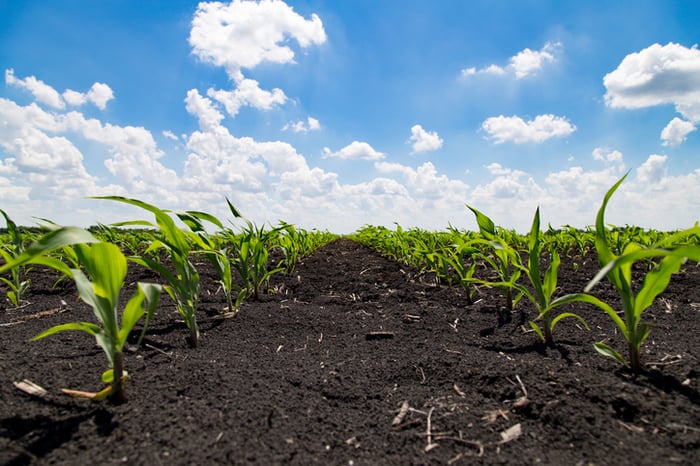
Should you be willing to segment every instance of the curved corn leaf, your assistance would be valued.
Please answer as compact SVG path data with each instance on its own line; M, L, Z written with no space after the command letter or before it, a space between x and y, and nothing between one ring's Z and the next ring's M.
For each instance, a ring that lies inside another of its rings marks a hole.
M52 231L43 236L33 243L20 255L0 266L0 273L6 271L15 267L30 263L36 258L63 247L76 244L85 243L95 243L100 241L84 228L70 226L60 228Z
M67 331L83 331L95 336L101 332L102 328L95 324L86 322L75 322L71 323L61 324L50 328L31 338L30 341L35 341L60 332Z
M615 350L606 344L599 342L594 343L594 348L601 354L612 358L616 360L623 365L627 365L627 361Z

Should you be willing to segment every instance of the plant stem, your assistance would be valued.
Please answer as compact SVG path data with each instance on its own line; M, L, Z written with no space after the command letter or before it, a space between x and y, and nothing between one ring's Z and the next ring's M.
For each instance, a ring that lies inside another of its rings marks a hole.
M123 378L123 354L121 351L114 354L113 378L112 385L112 392L110 396L110 401L116 404L120 404L126 402L125 384Z
M190 327L190 335L188 339L188 343L190 347L194 349L198 347L199 334L199 330L197 325L196 322L192 322L191 326Z
M629 361L631 370L638 373L641 368L641 362L640 353L637 346L631 340L628 344L629 352Z

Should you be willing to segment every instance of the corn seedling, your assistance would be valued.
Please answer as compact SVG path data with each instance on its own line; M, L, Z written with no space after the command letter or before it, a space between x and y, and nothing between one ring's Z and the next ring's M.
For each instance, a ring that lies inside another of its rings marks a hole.
M518 251L509 245L507 241L500 236L493 221L487 215L468 205L466 206L475 214L481 237L474 240L472 244L476 247L482 245L491 250L491 255L482 253L482 258L493 270L497 274L498 280L494 281L480 281L487 286L495 286L503 295L506 301L506 309L511 312L522 297L522 293L513 293L514 287L520 276L521 270L514 265L520 261ZM513 232L506 230L507 237L513 240Z
M25 278L25 268L20 266L10 269L10 279L0 276L0 280L7 285L9 289L6 294L11 303L17 308L22 304L24 294L28 289L30 284L30 280ZM14 258L21 255L24 251L24 241L19 229L15 223L4 210L0 209L0 213L5 219L6 227L10 238L10 242L0 247L0 255L4 259L5 263L9 262Z
M328 232L322 232L314 230L310 231L305 230L284 222L280 222L280 233L275 239L274 246L280 248L284 256L283 264L285 269L286 274L293 272L297 264L302 258L307 256L320 247L338 237Z
M680 240L700 233L700 228L697 223L694 227L668 236L651 247L645 247L635 242L628 242L617 256L609 244L610 236L605 226L604 217L605 211L610 198L627 176L626 174L607 192L597 215L595 244L601 269L586 287L586 292L606 276L619 295L622 307L622 317L608 305L600 306L614 322L626 340L628 349L628 360L610 346L601 342L595 343L595 347L598 352L612 358L636 371L641 370L641 346L650 334L650 324L642 321L643 312L652 305L655 298L666 289L673 274L678 272L683 263L688 259L700 262L700 246L692 244L677 244ZM632 286L632 265L637 261L661 258L646 275L640 288L635 292ZM619 246L618 238L612 237L615 241L614 246Z
M143 255L129 257L129 260L149 268L159 274L166 282L164 290L176 304L177 311L182 316L189 331L188 344L193 348L197 347L199 342L199 328L197 323L196 314L200 291L200 280L198 272L189 257L191 250L191 240L194 234L189 233L178 227L169 212L139 200L126 198L119 196L105 196L95 198L121 202L142 208L154 214L156 224L140 220L120 222L114 226L141 226L156 227L160 230L161 238L153 241ZM166 251L171 260L174 272L160 262L156 255L149 255L162 250Z
M153 313L159 300L161 286L155 284L139 283L135 294L127 303L120 317L118 310L119 295L123 287L127 269L127 260L116 245L102 242L91 245L79 244L74 247L80 262L84 267L88 275L79 269L70 269L78 290L80 298L91 306L100 325L88 322L73 322L55 326L32 338L32 342L63 331L83 331L93 336L106 355L110 367L102 375L102 381L110 386L96 394L69 390L63 390L69 394L87 397L96 400L107 398L114 402L119 403L126 401L125 384L128 376L123 366L123 347L131 331L147 310L149 316Z
M450 248L446 250L446 259L453 271L458 277L460 286L463 288L467 296L467 304L470 305L474 304L473 298L475 291L473 285L479 281L473 276L477 265L476 257L479 252L470 242L463 242L460 244L453 244Z
M62 331L77 330L84 331L94 336L98 344L106 354L110 368L102 374L102 381L111 385L98 393L91 393L68 390L63 390L68 394L87 397L97 400L108 398L118 403L125 400L124 384L126 380L126 374L123 368L122 350L128 336L134 326L147 310L148 314L152 314L157 304L160 293L160 286L152 284L139 283L136 293L127 303L120 318L117 308L120 294L126 274L126 259L114 244L100 242L85 230L75 227L62 227L48 233L29 246L24 252L0 267L0 273L27 264L37 264L50 267L73 278L79 291L80 298L91 306L97 319L101 325L87 322L75 322L54 326L31 339L34 341ZM61 261L48 256L51 252L72 245L79 262L85 269L87 276L81 269L71 268Z
M527 298L534 306L538 313L537 320L542 320L542 328L535 321L531 321L530 325L544 343L550 345L554 343L552 332L557 323L567 317L578 319L587 330L588 326L583 318L576 314L569 312L563 312L552 318L551 311L562 305L577 302L600 304L599 300L592 296L582 293L569 294L553 299L557 286L560 257L556 249L552 249L550 265L541 277L541 258L542 250L540 228L540 212L538 207L534 216L530 232L527 238L528 244L528 263L524 265L517 254L513 256L514 264L528 280L533 291L518 283L504 282L496 285L511 287Z
M207 232L204 223L206 221L213 224L223 231L224 227L220 220L210 214L204 212L190 211L176 214L190 229L195 234L191 237L200 249L194 252L200 253L205 255L216 270L219 277L219 281L227 301L227 312L234 312L237 308L234 304L232 298L232 291L233 283L231 266L231 262L229 258L231 246L225 247L221 247L220 242L214 237Z
M246 225L238 235L230 228L224 229L224 234L234 247L234 254L233 267L238 273L242 281L235 303L237 309L243 300L250 298L256 300L267 285L272 275L283 271L284 267L269 268L269 254L268 247L285 227L285 225L265 231L265 227L258 227L246 219ZM231 213L237 218L243 218L231 203L227 200Z
M435 283L438 287L444 282L448 285L452 285L453 280L453 276L450 269L449 252L444 250L450 248L444 248L438 244L436 235L424 235L423 237L415 239L414 246L416 253L423 258L424 268L435 274Z

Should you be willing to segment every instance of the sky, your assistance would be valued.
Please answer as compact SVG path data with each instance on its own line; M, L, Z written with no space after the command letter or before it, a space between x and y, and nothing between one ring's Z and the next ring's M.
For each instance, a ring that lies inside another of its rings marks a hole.
M90 225L151 217L139 208L89 197L115 195L139 199L173 211L198 210L231 219L225 199L256 224L283 222L345 234L367 225L443 230L449 226L475 230L476 223L467 203L488 215L497 225L526 232L539 205L543 225L590 227L606 191L626 173L630 173L608 206L608 223L664 230L688 228L700 218L700 2L693 0L562 2L558 0L343 0L195 2L191 1L0 0L0 206L20 225L35 225L41 217L63 225Z

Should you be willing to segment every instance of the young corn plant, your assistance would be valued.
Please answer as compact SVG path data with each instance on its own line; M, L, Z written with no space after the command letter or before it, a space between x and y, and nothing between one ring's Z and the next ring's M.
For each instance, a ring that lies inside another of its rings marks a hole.
M583 318L573 312L562 312L552 318L552 311L559 306L575 302L581 302L599 305L603 303L593 296L583 293L568 294L554 299L557 286L560 257L556 249L552 250L550 264L542 277L542 268L541 261L542 249L540 229L540 211L538 207L535 213L528 237L528 259L527 264L523 264L518 254L513 256L514 264L528 280L532 290L519 283L504 282L499 285L512 288L527 298L537 310L538 316L536 320L542 320L542 327L535 321L530 321L531 327L545 344L550 345L554 344L553 331L558 322L565 318L575 318L588 330L588 326Z
M467 305L473 305L475 291L474 284L479 282L474 276L477 264L476 258L480 251L472 245L468 240L467 242L456 243L446 250L446 260L459 280L459 283L466 293L467 299Z
M422 235L422 237L418 237L414 239L414 248L417 254L422 258L423 268L435 275L435 284L439 287L443 282L448 285L452 285L453 279L453 275L450 268L450 252L445 250L450 248L437 244L436 235Z
M156 224L140 220L120 222L114 226L146 226L159 228L162 238L153 241L143 255L129 257L131 261L149 268L159 274L166 282L164 290L176 304L177 311L182 316L189 331L187 341L190 347L194 348L198 346L200 336L196 313L200 295L200 278L195 266L189 258L192 251L191 241L195 235L178 227L168 211L139 200L126 198L119 196L103 196L94 198L120 202L139 207L154 214ZM150 255L163 249L170 257L174 271L172 271L158 260L157 255Z
M250 298L257 301L265 288L274 274L284 271L284 267L269 268L269 252L268 247L286 226L285 225L265 231L265 227L258 227L248 220L245 220L246 226L237 234L230 228L224 228L224 234L233 246L233 266L240 276L242 283L238 290L238 295L234 304L237 310L243 301ZM239 211L227 200L231 212L235 218L243 218Z
M491 250L491 254L481 254L484 261L491 267L498 277L497 281L479 281L485 286L495 286L503 295L506 301L506 311L513 311L515 306L522 297L520 292L514 293L514 286L520 277L521 271L516 265L520 260L518 251L509 245L509 243L500 236L493 221L487 215L468 205L466 206L475 214L481 237L473 240L472 245L476 247L483 245ZM513 235L509 233L509 237Z
M23 303L23 298L25 293L29 288L30 280L25 278L25 271L23 266L10 269L10 278L0 277L0 279L8 288L6 296L15 307L20 307ZM0 253L6 264L14 258L21 255L24 251L24 241L19 229L15 223L4 210L0 209L0 213L4 217L8 234L10 238L10 242L0 248Z
M66 389L62 390L70 395L99 400L107 398L116 403L126 402L125 385L128 376L123 366L123 347L132 329L145 313L152 314L157 306L160 294L160 286L155 284L139 283L133 297L129 300L120 316L118 309L119 297L123 287L127 269L127 260L118 247L110 243L99 242L87 231L66 226L48 234L32 245L22 254L0 267L0 272L26 264L39 264L48 266L68 275L75 281L81 299L91 306L99 324L88 322L73 322L54 326L32 338L32 342L63 331L83 331L93 336L106 355L108 362L108 368L102 375L101 380L110 386L97 393L93 393ZM79 262L85 270L69 268L62 262L46 256L52 251L72 244Z
M642 370L641 346L648 337L651 329L650 324L642 321L644 311L650 307L657 296L665 290L673 274L678 272L686 260L700 261L700 246L693 244L679 244L680 240L700 233L700 228L696 222L694 227L668 236L652 247L645 247L635 242L628 242L617 256L608 242L610 238L604 222L604 214L610 198L627 176L627 174L607 191L597 215L595 245L597 251L601 269L585 288L587 292L606 277L619 294L622 308L621 317L611 306L598 304L613 321L627 342L628 359L604 342L595 342L595 348L599 353L612 358L636 372ZM632 267L635 262L657 259L654 266L647 272L639 289L635 291L632 285ZM619 245L617 238L613 238L615 246Z
M231 246L222 246L218 238L208 233L204 223L206 221L216 226L221 230L225 229L220 220L210 214L204 212L190 211L177 214L181 221L187 225L194 234L192 238L196 244L200 249L195 252L205 255L216 270L219 276L219 281L227 301L227 312L236 312L237 308L234 304L232 297L233 280L230 257L231 250Z

